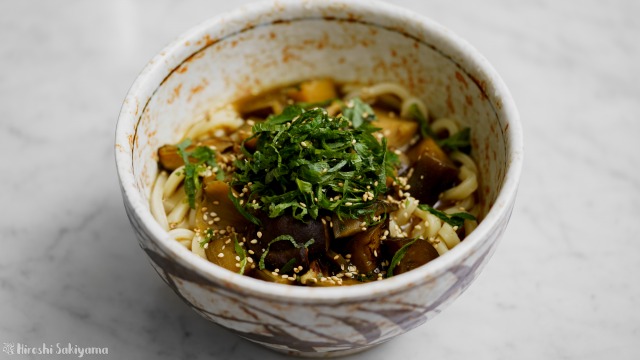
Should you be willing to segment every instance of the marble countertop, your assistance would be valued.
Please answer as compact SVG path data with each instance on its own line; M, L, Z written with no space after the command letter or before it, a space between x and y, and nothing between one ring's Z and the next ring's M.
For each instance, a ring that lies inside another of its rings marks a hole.
M511 89L521 114L525 136L525 162L518 201L500 247L478 280L454 304L426 325L352 359L566 359L640 359L640 240L640 157L637 138L640 134L640 21L640 2L619 0L599 1L445 1L389 1L431 17L473 43L493 64ZM0 226L0 343L49 344L108 347L109 355L95 356L100 359L278 359L282 356L261 348L203 320L179 300L156 275L137 244L123 208L113 157L114 130L119 110L128 88L147 61L175 36L207 18L246 2L201 0L175 1L10 1L0 1L0 151L1 157L0 198L3 205Z

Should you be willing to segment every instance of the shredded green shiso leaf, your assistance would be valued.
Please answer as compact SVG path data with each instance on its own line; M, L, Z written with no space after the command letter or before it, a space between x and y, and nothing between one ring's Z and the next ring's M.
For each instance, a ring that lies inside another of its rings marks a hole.
M187 151L187 149L192 143L191 139L186 139L177 145L178 153L182 158L185 164L184 171L185 175L184 186L185 192L187 196L190 208L195 210L196 198L196 194L201 187L201 183L199 178L202 173L209 167L213 168L217 167L216 160L216 152L208 147L204 146L198 146L192 151ZM224 176L222 170L218 170L217 177L220 181Z
M236 162L237 171L233 175L232 186L248 188L248 196L242 205L235 201L236 207L243 207L243 213L254 213L260 209L273 218L286 214L303 221L309 218L315 219L322 214L336 213L340 218L366 218L374 213L377 198L387 192L386 177L393 176L398 157L387 149L386 138L379 140L372 134L378 129L370 124L376 117L370 106L358 99L352 99L343 109L343 114L333 118L322 108L305 109L295 105L285 108L283 112L253 126L253 135L247 141L257 137L257 148L253 153L243 147L244 159Z
M436 209L428 205L424 204L421 204L417 206L423 210L428 212L436 216L436 217L452 226L456 226L460 227L464 225L464 220L470 220L477 221L476 217L471 214L465 212L461 212L450 214L444 212Z

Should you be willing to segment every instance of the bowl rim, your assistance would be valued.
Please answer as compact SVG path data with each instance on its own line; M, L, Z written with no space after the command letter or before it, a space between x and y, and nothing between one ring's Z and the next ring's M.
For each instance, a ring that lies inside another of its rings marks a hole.
M250 4L209 19L190 29L160 51L144 68L128 91L120 112L116 128L116 166L124 202L130 205L131 215L137 218L142 229L169 258L204 277L222 288L268 299L276 299L290 303L323 303L350 302L372 297L398 293L444 273L454 264L459 263L477 249L499 229L500 222L509 218L515 198L522 169L523 151L523 138L519 115L512 97L506 85L496 71L484 57L466 41L433 20L404 8L377 1L359 0L304 1L296 0L270 0ZM142 111L138 112L140 94L147 100L152 98L155 91L172 71L170 64L181 63L194 51L184 46L185 42L197 40L213 28L222 28L226 24L245 23L277 8L287 11L303 11L308 7L326 9L337 6L346 6L351 10L373 12L379 16L409 21L410 25L428 32L430 38L447 45L449 52L463 60L467 66L487 81L483 90L487 96L501 100L501 106L494 108L499 118L506 120L508 127L503 130L506 142L506 170L501 188L493 205L474 231L445 256L440 257L419 268L384 280L345 287L302 287L266 282L235 273L218 266L192 253L168 235L152 216L144 198L135 187L133 168L133 145L128 152L119 151L119 144L129 143L128 136L137 125L142 115Z

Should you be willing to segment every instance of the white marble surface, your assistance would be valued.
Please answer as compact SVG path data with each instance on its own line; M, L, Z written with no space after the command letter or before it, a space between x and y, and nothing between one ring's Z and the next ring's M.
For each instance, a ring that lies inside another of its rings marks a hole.
M433 18L471 42L492 62L509 86L520 109L525 135L526 157L519 198L503 242L482 275L459 300L427 325L352 359L602 359L640 359L640 220L640 157L638 148L640 101L640 1L490 1L391 1ZM0 198L3 205L0 226L0 343L13 341L33 345L57 343L109 347L109 355L99 359L280 359L278 355L241 339L201 319L177 298L153 271L136 242L124 212L116 176L112 148L116 118L127 89L147 61L179 33L209 17L248 1L27 1L0 1L0 150L1 157Z

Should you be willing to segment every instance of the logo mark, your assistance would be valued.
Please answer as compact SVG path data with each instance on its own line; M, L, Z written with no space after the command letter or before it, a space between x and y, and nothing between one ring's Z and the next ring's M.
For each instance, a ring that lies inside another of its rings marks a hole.
M10 355L14 354L15 352L14 347L15 349L15 344L12 342L8 342L10 343L4 343L3 348L3 352L4 352Z

